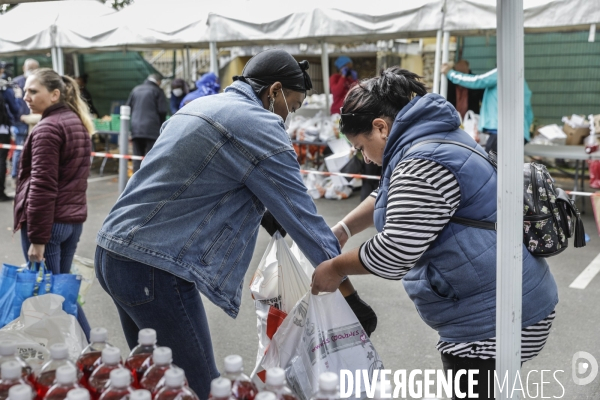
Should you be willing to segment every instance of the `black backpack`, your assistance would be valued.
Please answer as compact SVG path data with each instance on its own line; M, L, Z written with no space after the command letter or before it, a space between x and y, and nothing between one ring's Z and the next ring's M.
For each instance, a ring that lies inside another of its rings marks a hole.
M568 247L568 239L574 236L574 247L579 248L585 246L585 233L579 212L574 203L563 190L554 186L554 180L550 175L545 166L537 163L524 163L524 189L523 242L532 255L540 257L549 257L560 253ZM459 142L448 140L426 140L413 145L405 154L409 154L416 147L430 143L451 144L460 146L473 152L488 161L497 170L496 154L492 152L487 156L473 148ZM496 222L479 221L453 216L450 221L460 224L481 229L496 230Z

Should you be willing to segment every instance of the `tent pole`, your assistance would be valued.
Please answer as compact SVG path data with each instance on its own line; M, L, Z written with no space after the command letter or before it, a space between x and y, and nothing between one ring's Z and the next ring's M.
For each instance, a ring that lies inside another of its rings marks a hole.
M326 104L327 112L330 112L331 105L330 102L330 97L329 74L329 58L327 46L327 42L321 42L321 61L323 81L323 87L326 98Z
M61 47L57 47L56 49L57 59L57 64L58 68L57 73L60 75L64 75L64 56L63 51Z
M524 149L524 29L523 0L497 0L497 51L498 73L498 173L497 206L497 265L496 326L497 348L496 369L500 383L506 375L511 388L520 370L521 351L522 296L523 184L523 173L522 169ZM502 393L497 392L497 399L514 399L506 388Z
M218 76L219 74L218 58L218 54L217 43L215 42L210 42L209 44L210 58L210 71L214 73Z
M190 50L189 46L185 46L186 54L186 78L184 78L188 81L191 81L191 63Z
M433 87L432 90L433 93L439 93L440 85L441 65L440 58L441 54L442 38L442 31L438 29L436 36L436 45L434 65Z
M75 52L72 56L74 71L74 75L75 77L79 77L80 76L80 72L78 58L78 56Z
M177 59L176 54L176 50L173 50L172 68L172 79L175 79L176 77Z
M449 47L450 31L443 31L443 42L442 59L441 63L448 63L449 59ZM444 74L440 74L441 81L440 84L440 94L445 98L447 98L447 94L448 82L447 78Z
M58 61L56 47L52 47L51 50L52 68L54 71L58 72L59 67L58 65Z

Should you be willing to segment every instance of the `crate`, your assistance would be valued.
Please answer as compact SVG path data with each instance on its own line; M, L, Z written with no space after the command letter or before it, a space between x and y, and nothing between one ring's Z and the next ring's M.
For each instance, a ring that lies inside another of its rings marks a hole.
M96 131L110 131L111 129L111 121L103 121L99 119L95 119L93 120L94 126Z

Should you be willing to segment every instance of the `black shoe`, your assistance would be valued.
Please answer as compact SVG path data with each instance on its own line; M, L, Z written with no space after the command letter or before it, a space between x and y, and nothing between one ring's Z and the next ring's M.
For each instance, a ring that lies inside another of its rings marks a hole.
M3 193L1 194L0 195L0 202L11 201L15 198L7 195Z

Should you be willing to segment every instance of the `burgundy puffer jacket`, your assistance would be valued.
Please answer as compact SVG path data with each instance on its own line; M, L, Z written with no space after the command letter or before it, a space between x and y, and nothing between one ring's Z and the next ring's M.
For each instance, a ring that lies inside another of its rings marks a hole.
M20 230L22 224L27 222L27 232L30 242L36 244L47 244L50 240L53 223L83 223L87 217L86 191L90 165L91 140L90 135L76 113L65 104L55 104L45 110L40 121L26 139L21 157L17 189L14 204L14 231Z

